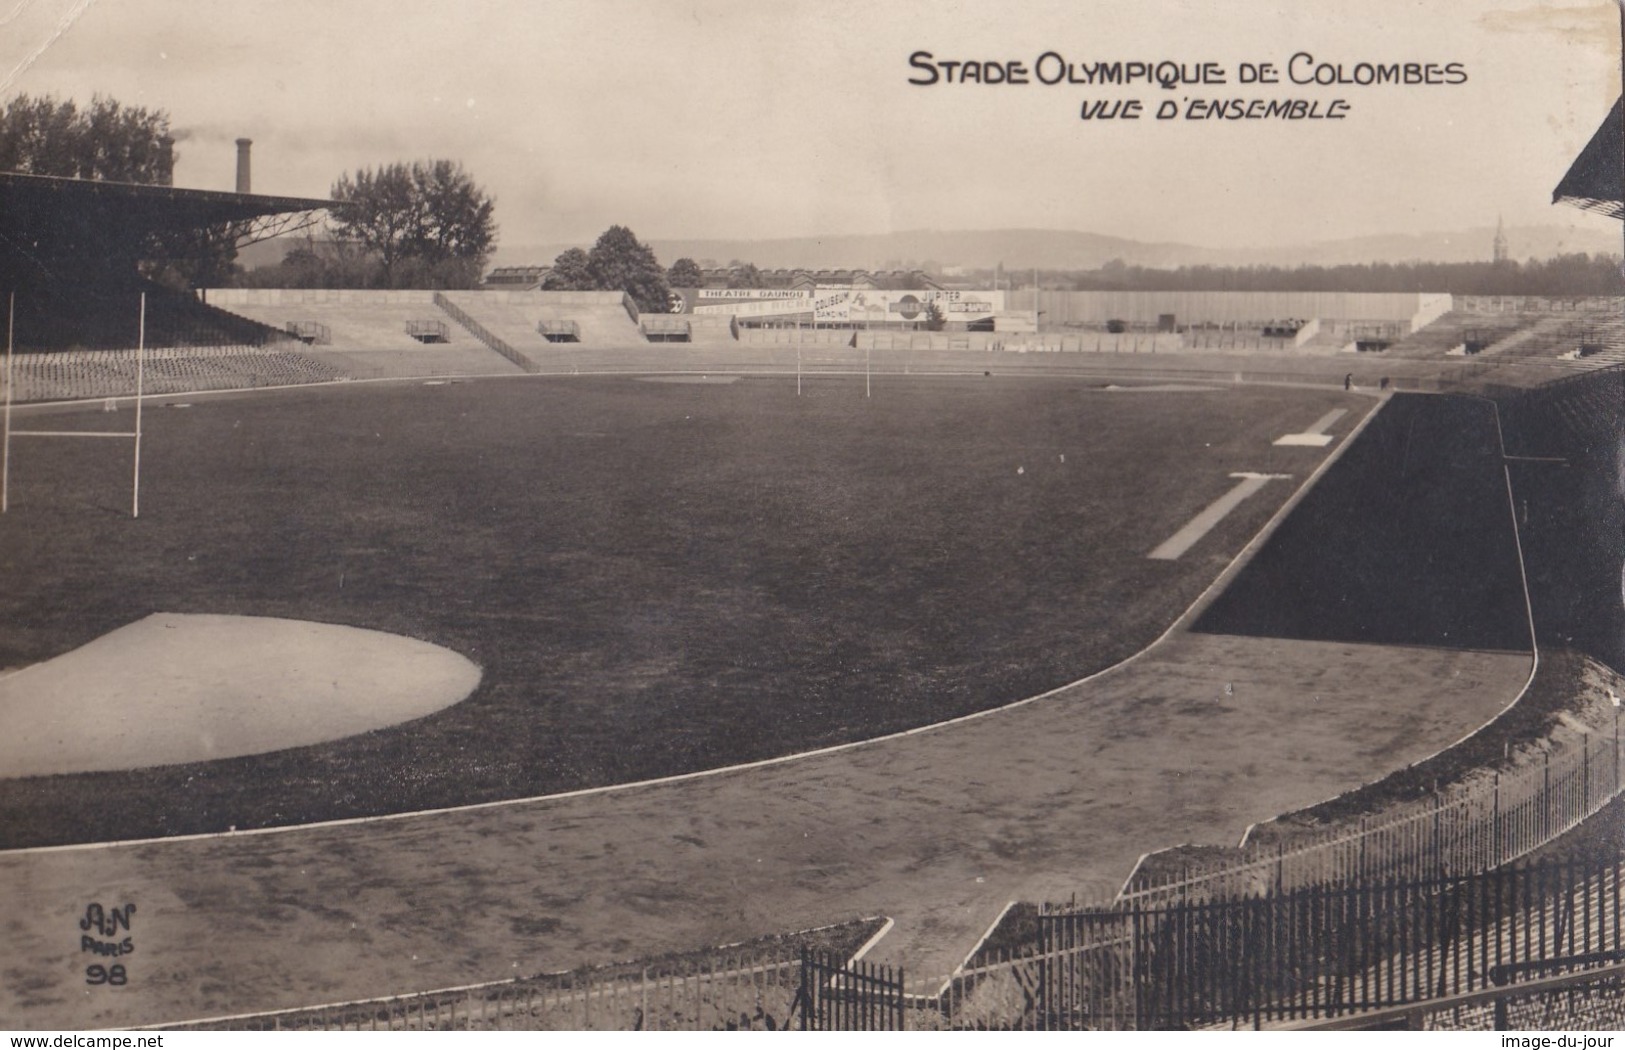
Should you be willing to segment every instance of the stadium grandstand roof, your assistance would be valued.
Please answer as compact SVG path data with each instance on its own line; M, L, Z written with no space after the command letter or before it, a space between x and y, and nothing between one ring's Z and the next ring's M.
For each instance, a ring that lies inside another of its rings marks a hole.
M57 225L60 217L71 216L75 225L90 220L161 227L200 227L247 221L278 215L326 210L337 205L330 200L178 188L172 186L77 179L0 171L0 221L9 226L21 220L32 226Z
M137 280L140 261L152 257L154 244L190 240L238 247L313 226L321 213L338 205L330 200L179 188L160 184L139 184L0 172L0 286L71 283L106 287L126 286Z
M1625 165L1622 161L1622 150L1625 146L1625 97L1621 97L1554 191L1553 202L1566 204L1625 220L1625 189L1621 186L1625 175Z

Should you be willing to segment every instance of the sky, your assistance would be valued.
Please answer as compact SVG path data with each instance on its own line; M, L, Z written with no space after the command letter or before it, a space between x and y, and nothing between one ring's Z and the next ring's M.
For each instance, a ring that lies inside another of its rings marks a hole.
M466 0L426 3L410 0L0 0L0 91L87 100L95 93L168 112L180 137L176 185L232 189L236 137L253 138L256 192L324 197L339 174L398 160L452 157L494 196L504 245L590 243L608 224L628 225L643 239L792 237L928 229L1049 228L1215 247L1265 247L1366 235L1538 224L1610 229L1608 221L1551 204L1551 190L1620 94L1620 11L1614 3L1511 0L1225 0L886 0L695 0ZM1341 119L1189 120L1189 100L1230 99L1340 104ZM1112 62L1175 63L1183 77L1209 63L1225 83L1038 83ZM1293 84L1293 72L1356 78L1362 63L1436 65L1439 84ZM1027 84L949 83L922 84L921 51L933 62L996 62ZM1085 104L1141 104L1140 120L1081 120ZM1241 64L1276 66L1280 83L1240 83ZM1155 119L1164 104L1180 116Z

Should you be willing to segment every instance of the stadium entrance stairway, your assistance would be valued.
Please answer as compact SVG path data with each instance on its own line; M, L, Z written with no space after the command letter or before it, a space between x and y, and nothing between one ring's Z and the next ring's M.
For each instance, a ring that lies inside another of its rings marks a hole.
M623 292L498 291L444 292L444 298L520 352L534 358L543 350L566 351L573 347L614 347L645 344L645 339L634 318L634 309ZM543 322L560 327L566 322L575 324L575 341L550 343L539 329Z

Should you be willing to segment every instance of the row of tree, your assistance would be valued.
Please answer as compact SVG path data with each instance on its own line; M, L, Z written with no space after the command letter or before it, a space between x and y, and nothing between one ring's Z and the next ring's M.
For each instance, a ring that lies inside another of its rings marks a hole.
M182 280L304 287L471 287L479 282L497 243L494 199L455 161L440 159L388 164L341 175L330 190L336 207L328 239L309 239L287 252L280 264L245 276L235 265L235 230L167 231L153 237L142 272ZM1571 254L1527 262L1411 263L1296 267L1185 267L1169 270L1130 266L1116 259L1096 271L1053 273L1045 284L1085 290L1173 290L1394 292L1439 291L1472 295L1617 295L1625 291L1617 257ZM128 106L99 94L87 105L19 94L0 109L0 170L66 177L148 183L167 182L174 156L168 113ZM643 310L666 309L672 289L702 285L701 267L686 257L663 270L653 251L624 226L611 226L589 250L573 248L558 256L544 287L565 290L626 290ZM729 288L762 288L765 279L755 265L738 262L730 267Z
M332 212L331 237L319 249L312 240L290 251L280 265L256 281L336 287L471 287L479 282L496 244L495 201L457 162L439 159L388 164L339 176L329 195L339 204ZM0 170L47 176L152 184L169 182L175 157L168 113L124 105L98 94L86 108L70 100L18 95L0 108ZM141 274L162 281L218 284L242 277L233 260L243 229L235 223L205 230L154 230L136 263Z
M672 283L650 247L640 242L630 229L616 224L602 233L590 251L579 248L568 249L557 257L542 287L549 290L597 290L624 291L635 301L641 311L665 311L670 303Z
M150 184L168 181L173 155L168 113L125 105L99 94L83 109L74 102L23 94L10 99L0 113L0 170L27 174Z
M617 225L605 231L590 250L571 248L557 256L543 286L546 290L604 290L627 291L643 311L666 310L675 289L702 287L706 277L696 260L686 257L676 260L668 269L662 270L655 253L626 227ZM729 288L765 288L765 280L755 265L736 262L730 266Z
M1160 269L1126 265L1116 260L1095 271L1055 273L1040 277L1046 287L1068 286L1076 290L1335 292L1447 292L1459 295L1597 296L1625 294L1619 256L1570 253L1543 260L1451 263L1419 262L1287 267L1264 266L1242 267L1200 266Z
M325 237L309 236L285 253L280 263L238 274L234 282L244 286L311 288L468 288L479 284L497 241L494 200L456 161L436 160L397 162L340 176L329 193L338 204Z

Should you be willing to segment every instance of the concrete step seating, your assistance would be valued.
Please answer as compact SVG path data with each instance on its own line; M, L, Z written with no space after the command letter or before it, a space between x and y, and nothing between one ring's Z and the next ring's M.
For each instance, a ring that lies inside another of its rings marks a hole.
M148 351L142 370L141 387L147 395L327 382L343 377L341 371L285 344L274 347L213 347ZM137 353L134 349L17 354L14 360L15 401L72 400L134 395L137 387Z
M347 352L420 350L435 346L484 349L481 343L460 326L453 323L431 301L415 302L364 301L257 303L232 304L225 308L242 316L285 331L290 324L313 323L324 326L330 335L326 347ZM407 332L414 322L446 323L446 343L424 343Z
M556 305L543 302L535 304L537 320L573 320L578 326L580 343L585 346L602 347L631 346L647 342L642 332L622 305ZM532 321L529 327L535 338L536 321Z
M1547 423L1554 422L1565 432L1563 436L1547 434L1553 447L1572 449L1590 448L1608 454L1616 448L1625 418L1625 397L1621 396L1621 373L1616 370L1569 377L1530 390L1522 396L1504 403L1502 411L1503 429L1516 437L1523 434L1537 421L1542 431ZM1551 452L1547 446L1513 451L1539 454Z
M446 298L495 335L529 357L541 349L567 350L571 347L610 347L643 345L647 341L616 293L488 292L446 292ZM571 321L576 327L578 341L552 343L538 330L542 321L556 326Z
M1498 314L1482 314L1451 310L1437 320L1391 346L1384 353L1385 357L1405 359L1426 359L1448 357L1451 351L1471 341L1480 345L1481 351L1548 316L1543 314L1504 313Z
M1589 371L1625 360L1625 324L1617 317L1565 314L1539 320L1485 350L1484 358L1505 364L1521 363L1555 365L1574 371Z

